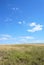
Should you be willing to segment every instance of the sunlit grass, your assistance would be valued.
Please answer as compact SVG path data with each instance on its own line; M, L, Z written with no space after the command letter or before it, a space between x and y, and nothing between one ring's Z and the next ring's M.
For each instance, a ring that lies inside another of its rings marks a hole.
M42 45L38 45L36 44L34 45L30 44L32 45L28 45L26 44L27 45L23 44L25 45L0 45L0 65L44 65L44 45L40 44Z

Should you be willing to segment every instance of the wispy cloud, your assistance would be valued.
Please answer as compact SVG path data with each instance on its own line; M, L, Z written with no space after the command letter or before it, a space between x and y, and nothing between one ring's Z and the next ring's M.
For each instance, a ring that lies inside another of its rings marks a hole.
M8 4L8 9L10 9L14 11L17 10L19 10L19 8L14 6L11 5L13 4Z
M20 43L18 44L23 43L41 43L42 42L43 44L44 40L40 40L38 39L37 41L36 37L30 36L23 36L13 37L12 35L6 34L1 34L0 37L0 42L9 43L7 42L14 44L12 43L17 43L15 44Z
M14 11L16 11L20 9L16 7L12 7L14 8L10 8Z
M15 40L17 38L13 38L11 35L5 34L1 34L0 36L0 40L4 41L5 40Z
M18 40L15 42L20 43L29 43L31 39L32 40L35 38L32 36L20 36L16 38Z
M11 22L12 20L12 19L7 17L4 21L7 22Z
M6 42L13 43L25 43L29 42L29 41L34 39L34 37L32 36L23 36L13 37L12 35L6 34L1 34L0 37L0 42L8 43Z
M35 39L37 40L32 40L31 43L44 43L44 40L41 40L37 39L39 40Z
M43 25L39 24L37 24L34 22L33 22L29 24L30 27L34 27L31 29L26 30L29 32L33 32L40 31L43 29Z
M12 10L15 10L15 8L12 8Z
M34 37L30 36L22 36L19 38L26 39L34 39Z
M19 20L18 24L22 24L21 20L20 22Z
M18 24L25 24L27 22L23 21L19 21Z
M1 34L0 36L0 40L3 40L1 41L6 40L8 40L12 37L9 35L5 34Z
M3 37L7 37L11 38L11 35L5 34L0 35Z
M16 14L18 13L16 12L20 12L20 8L13 6L10 4L8 6L8 10L10 14L11 17Z
M0 38L0 40L4 41L2 40L8 40L8 38L4 37Z

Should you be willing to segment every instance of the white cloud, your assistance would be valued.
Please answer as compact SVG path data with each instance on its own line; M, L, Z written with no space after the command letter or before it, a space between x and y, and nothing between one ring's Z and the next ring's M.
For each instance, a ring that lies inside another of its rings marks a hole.
M16 10L19 10L19 8L16 8Z
M2 40L8 40L12 37L11 36L7 34L4 34L0 35L0 40L4 41Z
M18 24L25 24L25 21L19 21Z
M43 29L43 25L34 23L33 21L29 26L34 28L26 30L29 32L33 32L40 31Z
M18 24L22 24L21 20L20 22L19 20Z
M12 8L12 10L15 10L15 8Z
M16 37L16 41L15 42L20 44L21 43L29 43L31 39L32 40L35 38L32 36L18 36L20 37Z
M32 43L44 43L44 40L41 40L37 39L39 40L35 39L37 40L32 40L31 44Z
M38 38L38 41L35 37L31 36L25 36L13 37L10 35L6 34L2 34L1 36L0 34L0 42L4 42L2 41L6 42L13 43L39 43L44 42L44 40L39 40Z
M24 39L34 39L34 37L30 36L22 36L19 38Z
M28 25L30 26L36 26L36 24L37 23L33 22Z
M10 8L14 11L16 11L20 9L16 7L12 7L14 8Z
M2 34L3 37L7 37L11 38L11 35L6 34Z
M17 38L14 38L10 35L6 34L2 34L1 36L0 34L0 40L3 40L1 41L6 40L15 40Z
M9 39L5 37L1 37L3 38L0 38L0 40L7 40Z

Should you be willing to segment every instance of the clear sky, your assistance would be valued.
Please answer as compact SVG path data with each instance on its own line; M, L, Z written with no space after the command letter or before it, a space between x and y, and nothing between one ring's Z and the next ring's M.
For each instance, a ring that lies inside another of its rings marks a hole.
M44 42L44 0L0 0L0 44L11 44L16 43L14 44L19 43L32 43L37 42L35 43L40 42Z

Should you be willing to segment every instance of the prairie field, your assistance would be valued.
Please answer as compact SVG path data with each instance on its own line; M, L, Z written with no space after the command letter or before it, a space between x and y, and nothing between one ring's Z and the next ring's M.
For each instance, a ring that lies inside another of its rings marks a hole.
M44 65L44 44L19 44L17 45L0 45L0 65Z

